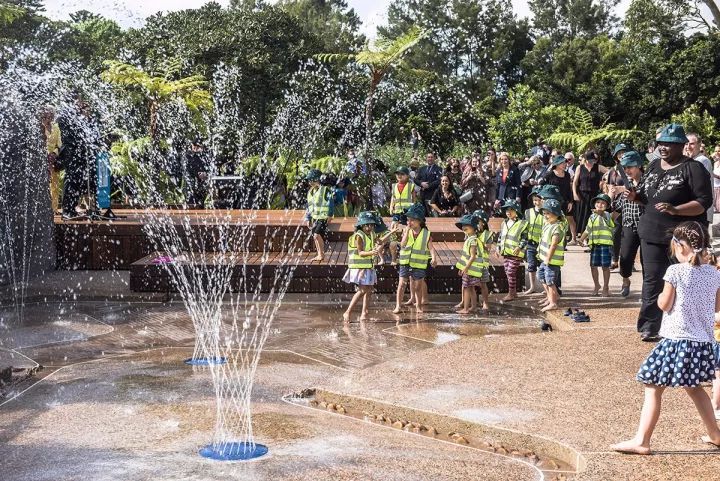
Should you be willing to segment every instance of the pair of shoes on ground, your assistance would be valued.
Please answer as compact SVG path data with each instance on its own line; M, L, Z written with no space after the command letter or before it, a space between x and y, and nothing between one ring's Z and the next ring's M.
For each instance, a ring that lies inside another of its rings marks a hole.
M590 317L585 312L578 309L573 309L569 308L565 311L564 316L569 317L575 322L590 322Z
M641 340L644 342L659 342L662 338L659 334L650 332L641 332Z

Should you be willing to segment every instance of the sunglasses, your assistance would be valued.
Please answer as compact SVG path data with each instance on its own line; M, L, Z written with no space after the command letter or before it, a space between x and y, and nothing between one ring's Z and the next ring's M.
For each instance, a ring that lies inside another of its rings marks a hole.
M682 245L680 240L678 239L674 236L672 238L672 242L678 245L678 246Z

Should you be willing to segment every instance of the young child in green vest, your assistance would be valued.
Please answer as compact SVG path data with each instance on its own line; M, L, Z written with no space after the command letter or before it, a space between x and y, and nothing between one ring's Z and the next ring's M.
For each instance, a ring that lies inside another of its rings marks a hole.
M505 201L501 208L506 217L502 224L498 245L498 254L504 258L503 264L508 284L508 294L501 300L507 302L516 299L517 295L517 274L518 268L522 265L525 255L525 249L527 242L527 223L521 216L521 207L519 203L513 199L510 199Z
M525 256L526 260L526 269L529 274L529 287L522 295L529 295L535 293L537 289L537 285L536 274L538 265L537 258L537 248L539 244L544 222L544 218L542 212L542 199L539 194L540 188L536 186L531 191L529 198L533 205L529 208L525 210L524 218L527 223L527 240Z
M488 292L487 283L490 279L488 269L489 264L488 253L484 245L478 238L478 218L471 215L465 215L455 224L458 228L462 229L466 236L461 257L455 266L462 279L462 294L461 303L456 306L459 314L468 314L475 311L477 306L477 300L476 287L480 287L483 297L483 310L488 310Z
M307 195L307 201L306 222L312 233L317 255L312 261L317 261L322 262L324 259L324 250L325 238L327 234L328 219L332 217L334 209L333 201L334 193L329 187L322 185L320 181L322 174L318 169L311 169L305 178L310 183L310 188Z
M587 240L591 251L590 260L591 272L594 284L593 295L597 296L600 290L599 275L598 268L602 268L603 278L602 293L603 297L609 297L609 289L610 267L612 260L613 232L615 224L608 210L612 200L605 194L598 194L593 200L595 208L589 219L585 230L581 236L580 241L581 245Z
M383 244L394 231L390 230L383 237L377 238L375 232L378 226L378 218L373 212L362 212L359 216L356 225L356 230L348 240L348 268L343 278L344 282L357 285L357 290L343 316L344 320L349 321L353 308L362 299L361 321L367 320L369 312L369 300L372 289L377 281L377 275L374 266L374 259Z
M411 294L410 299L405 305L415 305L417 312L422 313L425 302L426 284L425 279L429 262L434 267L436 263L436 257L430 233L425 224L425 210L423 204L417 203L408 209L406 214L408 223L400 243L399 268L399 282L396 297L396 305L393 313L400 313L405 288L409 281Z
M538 280L543 286L547 298L540 304L544 307L540 310L544 312L558 308L558 293L555 281L564 262L564 242L565 231L560 221L563 216L562 204L554 198L543 201L542 210L545 220L538 249L538 257L541 263L538 269Z
M389 210L392 217L391 229L399 225L407 226L405 213L416 201L416 194L414 189L414 185L410 180L410 170L406 167L399 167L395 172L397 182L392 185L392 192ZM399 250L399 238L396 236L390 241L391 265L397 265Z

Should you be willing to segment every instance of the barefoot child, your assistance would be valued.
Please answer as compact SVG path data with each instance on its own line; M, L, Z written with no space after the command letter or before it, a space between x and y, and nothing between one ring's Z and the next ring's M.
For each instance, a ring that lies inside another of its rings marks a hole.
M557 309L558 293L555 281L564 262L564 241L565 231L560 221L563 215L561 203L554 199L544 200L542 210L545 220L538 249L538 256L541 263L538 269L538 280L543 286L546 296L542 312Z
M372 287L377 283L377 275L373 263L373 259L380 249L380 245L388 238L392 231L381 238L376 238L375 231L378 224L378 218L371 212L362 212L358 218L355 231L348 240L348 269L343 278L343 282L357 284L357 290L343 316L345 321L349 321L351 313L356 304L362 299L362 310L360 320L368 320L368 305Z
M306 179L310 184L310 188L307 195L307 203L306 222L312 233L317 255L312 261L324 261L324 239L327 233L328 218L332 217L334 209L333 202L334 192L328 187L320 184L322 174L318 169L313 169L306 175Z
M477 303L476 287L480 287L483 293L483 310L488 310L488 294L487 283L490 279L488 269L489 262L487 250L484 245L478 238L478 218L471 215L465 215L455 224L458 228L462 229L466 236L460 261L455 265L462 280L462 299L460 304L456 306L459 314L468 314L475 311Z
M406 214L408 221L408 227L405 231L400 244L399 269L399 282L396 297L396 305L393 313L401 313L401 305L406 285L409 279L411 295L410 299L405 305L415 305L418 313L423 312L424 299L426 291L425 278L429 260L432 266L436 266L436 259L430 232L425 225L425 210L422 204L417 203L410 207Z
M585 230L581 236L580 241L581 245L588 239L588 245L591 249L590 262L592 276L594 284L593 296L599 295L600 288L598 268L602 268L603 280L602 293L603 297L609 297L609 291L610 266L612 261L613 231L615 224L609 212L608 212L611 202L610 197L605 194L598 194L593 200L595 208L589 219Z
M522 263L525 255L524 251L527 243L527 222L521 218L521 207L519 203L513 199L505 201L501 208L506 217L502 224L500 236L498 243L498 254L504 258L503 264L507 279L508 285L508 294L501 300L507 302L516 299L517 295L517 273L518 269Z
M660 415L662 395L667 387L682 387L692 400L708 433L700 439L704 442L720 448L720 433L710 399L701 384L713 380L717 361L714 354L716 345L713 333L714 317L720 310L720 272L713 266L706 264L707 252L710 242L707 229L698 222L682 222L674 229L671 244L671 251L679 263L670 265L666 271L664 288L658 299L658 306L664 311L660 333L662 339L648 356L637 374L637 380L645 384L645 396L638 429L634 438L611 446L613 450L626 453L647 455L651 453L650 440Z
M542 214L542 199L539 194L540 188L535 186L529 196L533 206L526 209L524 217L528 226L526 232L527 232L526 259L526 269L529 274L529 287L522 295L529 295L534 293L537 288L536 271L537 273L537 249L540 239L544 222L544 218Z

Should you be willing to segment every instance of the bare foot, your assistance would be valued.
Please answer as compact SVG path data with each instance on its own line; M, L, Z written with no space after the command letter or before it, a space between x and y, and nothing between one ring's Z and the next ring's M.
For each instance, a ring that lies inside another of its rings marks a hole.
M489 312L489 305L485 303L484 303L482 307L482 310L486 312Z
M321 262L325 259L324 258L323 256L317 256L314 258L310 260L314 262L316 262L314 261Z
M396 306L394 310L393 309L392 313L397 314L398 314L402 312L402 310L400 306Z
M347 322L350 320L351 313L349 312L345 312L343 315L343 319L346 323Z
M701 437L701 441L704 443L714 446L716 448L720 449L720 439L714 440L709 436L706 435Z
M385 260L381 258L377 263L378 266L383 265L385 264Z
M422 305L428 305L430 304L429 301L425 300L422 302Z
M419 313L423 313L422 305L415 304L417 305L415 305L416 308L416 312Z
M602 297L610 297L609 290L608 288L604 288L602 292Z
M542 307L546 306L549 302L549 300L547 299L543 299L537 304L541 307Z
M454 306L454 308L455 310L460 309L462 309L464 305L463 302L461 302Z
M411 298L411 299L404 303L404 305L409 306L411 306L415 304L415 300Z
M362 313L359 319L361 321L368 321L370 318L368 313Z
M546 312L552 310L558 309L558 308L557 304L549 304L547 305L541 309L541 312Z
M592 292L592 296L598 296L601 288L602 287L598 284L599 285L595 285L593 290Z
M634 439L615 444L610 446L610 449L621 453L628 454L649 455L651 452L650 448L639 443Z
M516 296L508 294L503 298L502 299L503 302L507 302L512 301L516 299Z
M470 314L470 311L465 309L460 309L462 310L457 311L457 314L464 315Z
M525 291L523 291L521 295L526 296L533 294L535 291L532 289L528 289Z

